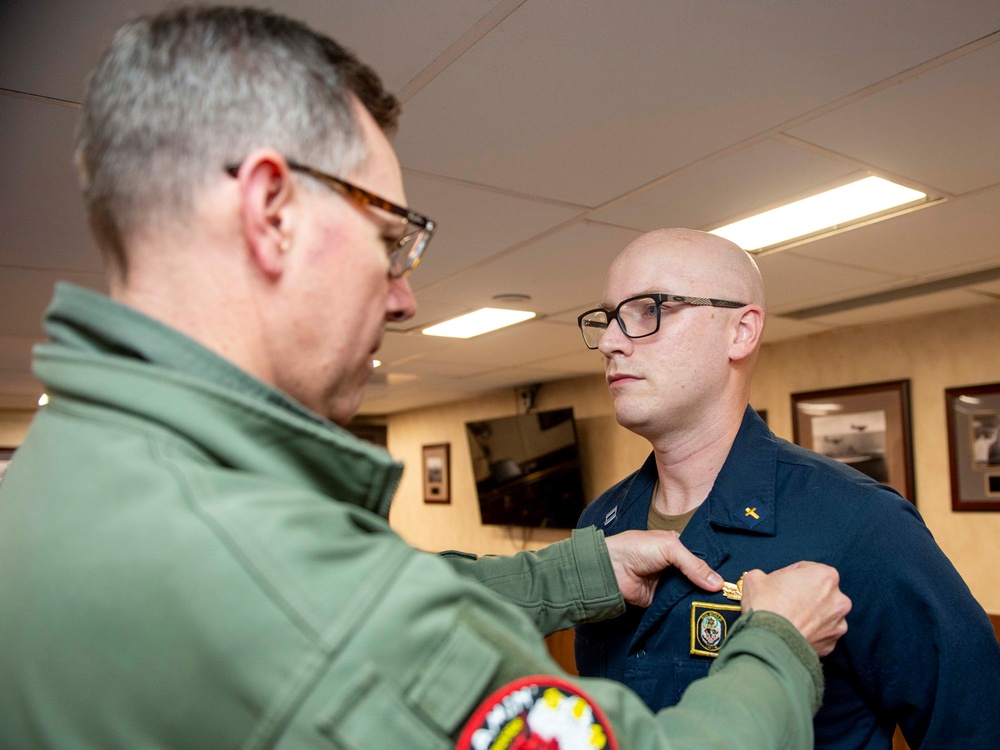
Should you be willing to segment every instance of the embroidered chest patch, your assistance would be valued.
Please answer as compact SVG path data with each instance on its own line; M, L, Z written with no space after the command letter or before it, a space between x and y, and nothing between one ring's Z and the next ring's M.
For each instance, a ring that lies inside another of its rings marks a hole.
M618 746L610 725L600 708L578 687L558 676L538 676L521 678L502 687L490 696L471 716L459 737L455 750L617 750Z
M726 640L730 627L734 624L741 614L741 606L716 603L692 602L691 609L691 654L712 657L716 657Z

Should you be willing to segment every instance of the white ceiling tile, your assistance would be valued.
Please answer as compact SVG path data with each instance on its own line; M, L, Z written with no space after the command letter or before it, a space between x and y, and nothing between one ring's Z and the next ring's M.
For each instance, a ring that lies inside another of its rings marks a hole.
M652 3L629 0L581 5L571 0L526 3L409 101L398 143L404 164L412 168L594 207L711 153L757 135L796 117L974 40L1000 26L1000 4L990 1L956 4L908 0L772 3L709 3L699 0Z
M897 282L901 277L793 256L787 251L762 257L757 259L765 284L769 312L779 314L805 307L811 307L862 293L870 293Z
M520 367L502 368L488 371L463 379L463 384L474 392L481 393L502 388L517 388L536 383L547 382L565 377L564 373L558 372L536 367L518 366Z
M945 202L783 251L777 254L835 262L914 279L952 274L1000 265L1000 241L995 222L987 217L1000 217L1000 187L969 196L950 199Z
M0 371L12 372L17 371L23 372L29 370L31 365L32 347L45 339L41 337L15 336L0 336Z
M389 374L398 374L402 376L413 376L425 381L432 379L442 383L449 381L464 379L481 373L486 369L481 363L461 363L449 361L439 355L443 354L439 351L436 355L415 357L390 367ZM389 383L393 382L393 377L388 377ZM404 377L396 382L406 382Z
M448 363L480 365L484 370L528 365L555 355L576 352L579 346L579 332L569 326L533 320L525 322L473 338L458 341L442 355ZM439 356L438 352L427 355L429 359Z
M374 68L390 90L399 90L459 38L497 4L496 0L464 0L460 3L443 0L381 0L377 3L361 3L342 0L212 0L211 4L252 6L275 9L328 34ZM0 7L0 49L5 49L5 64L0 71L0 87L33 92L56 98L81 101L85 73L97 63L100 53L120 24L132 18L164 9L163 0L46 0L42 2L5 2ZM38 55L37 49L58 50L58 54ZM205 0L196 0L195 4L207 4Z
M1000 44L995 43L887 88L792 129L791 135L953 194L960 194L1000 182L1000 139L996 136L1000 119Z
M418 291L465 269L478 264L498 253L580 215L582 209L527 199L448 180L435 179L406 171L403 178L410 206L434 219L439 225L417 270L410 278L412 287Z
M0 95L0 165L5 176L0 182L0 267L5 265L96 272L101 272L101 261L90 237L73 163L73 132L77 115L76 110Z
M104 275L47 271L19 268L0 268L0 298L3 302L3 314L0 318L0 336L27 337L36 337L43 334L42 323L44 312L51 300L55 283L59 281L67 281L99 291L105 291Z
M496 306L530 310L544 315L576 310L573 317L583 311L589 300L600 299L608 266L625 246L638 236L639 232L583 221L579 221L557 232L525 245L513 252L501 255L469 271L436 285L433 291L452 303L474 309L484 306ZM514 304L496 304L493 295L515 293L530 295L530 301Z
M438 337L423 336L417 330L407 333L399 333L387 331L383 338L381 346L375 356L387 365L391 366L424 356L430 352L450 346L451 340Z
M781 142L769 139L713 161L695 170L683 173L653 188L645 190L593 213L590 218L646 231L669 227L683 227L697 229L714 229L730 219L781 202L799 198L804 191L814 190L831 181L857 171L857 166L824 157Z

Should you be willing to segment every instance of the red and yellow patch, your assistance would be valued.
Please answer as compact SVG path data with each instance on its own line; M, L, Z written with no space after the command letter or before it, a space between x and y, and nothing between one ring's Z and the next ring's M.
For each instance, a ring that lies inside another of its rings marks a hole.
M463 729L457 744L457 750L617 750L617 745L609 723L600 708L578 687L566 680L552 676L533 676L519 679L500 688L476 709Z

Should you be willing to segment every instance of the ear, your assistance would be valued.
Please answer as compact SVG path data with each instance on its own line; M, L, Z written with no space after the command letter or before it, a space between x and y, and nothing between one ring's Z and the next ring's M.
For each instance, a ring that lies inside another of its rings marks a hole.
M758 305L749 305L738 310L738 314L729 353L730 360L734 362L740 361L752 356L759 346L764 324L764 312Z
M287 162L279 153L270 149L261 149L253 152L241 163L237 176L240 184L242 202L241 209L244 237L252 260L265 275L276 279L284 271L292 240L292 207L296 189Z

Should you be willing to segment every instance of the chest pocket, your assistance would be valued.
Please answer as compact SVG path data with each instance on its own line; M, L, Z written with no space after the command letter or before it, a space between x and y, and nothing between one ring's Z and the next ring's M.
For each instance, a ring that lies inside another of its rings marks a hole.
M373 667L365 666L350 679L343 682L337 695L321 717L317 728L335 747L344 750L369 750L374 747L406 747L415 750L444 750L453 746L446 734L417 715L396 684L381 679Z
M422 663L410 685L403 686L394 674L384 678L372 664L364 665L338 684L320 717L317 728L337 748L344 750L370 750L377 747L417 750L441 750L454 747L453 736L490 685L501 659L497 649L461 621L439 648Z

